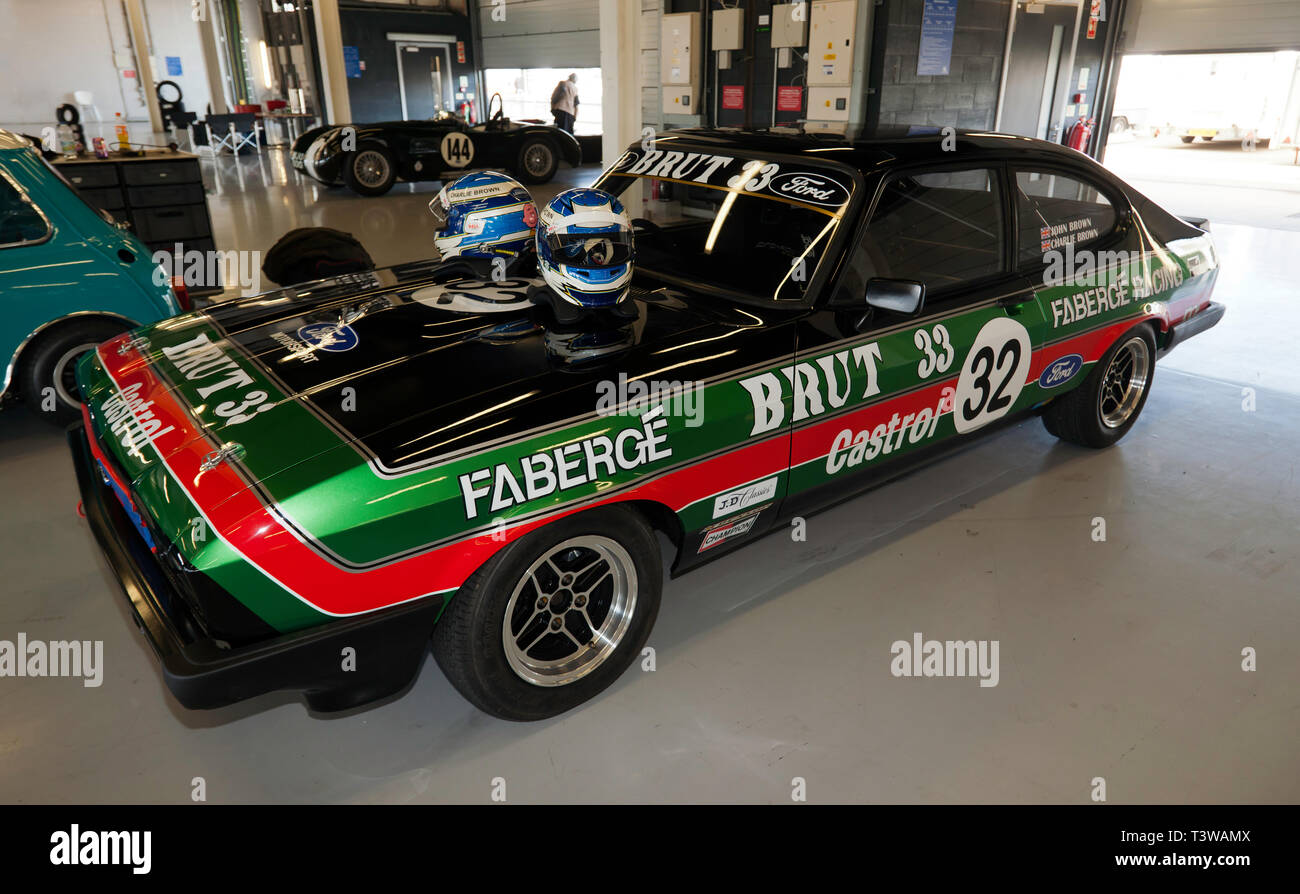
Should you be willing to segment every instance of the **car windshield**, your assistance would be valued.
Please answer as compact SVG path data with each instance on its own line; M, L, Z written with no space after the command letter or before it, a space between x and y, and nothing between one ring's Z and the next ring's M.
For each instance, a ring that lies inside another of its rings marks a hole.
M772 301L801 300L849 202L853 182L846 174L790 162L661 149L629 150L595 185L619 197L634 220L636 270L655 278L748 300Z

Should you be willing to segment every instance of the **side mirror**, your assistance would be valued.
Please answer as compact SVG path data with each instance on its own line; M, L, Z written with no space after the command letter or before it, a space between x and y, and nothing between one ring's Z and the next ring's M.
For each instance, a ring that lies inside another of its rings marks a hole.
M878 278L873 278L867 282L866 303L871 307L907 315L915 314L921 310L924 301L925 287L923 283L906 280Z

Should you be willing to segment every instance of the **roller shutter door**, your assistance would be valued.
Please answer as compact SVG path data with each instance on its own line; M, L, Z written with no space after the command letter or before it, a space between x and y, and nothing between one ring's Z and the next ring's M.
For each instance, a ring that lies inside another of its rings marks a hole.
M1183 52L1261 51L1291 49L1300 50L1300 0L1130 0L1131 6L1126 18L1125 52L1132 54Z
M476 0L482 47L482 68L595 68L600 66L598 0L510 0L504 5L505 21L494 21L492 0Z

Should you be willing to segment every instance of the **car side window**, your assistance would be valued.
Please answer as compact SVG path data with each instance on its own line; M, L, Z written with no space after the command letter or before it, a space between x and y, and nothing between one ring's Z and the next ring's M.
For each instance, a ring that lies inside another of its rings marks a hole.
M0 176L0 248L9 247L42 240L48 234L48 226L43 216L17 189L5 176Z
M1117 219L1115 208L1098 187L1082 179L1050 171L1017 170L1015 175L1018 225L1018 261L1021 267L1043 263L1045 253L1073 244L1076 249L1105 237L1114 230Z
M994 168L979 168L911 173L892 177L886 184L860 243L854 250L836 295L836 303L861 301L868 280L878 277L924 282L928 295L952 290L1003 271L1004 229L999 179Z

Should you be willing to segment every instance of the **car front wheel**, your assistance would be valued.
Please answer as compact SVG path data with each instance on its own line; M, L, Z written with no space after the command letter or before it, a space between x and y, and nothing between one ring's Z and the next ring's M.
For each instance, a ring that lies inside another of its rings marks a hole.
M377 196L389 192L396 179L396 168L393 155L386 146L376 143L361 144L345 161L344 176L347 185L355 192L364 196Z
M489 714L508 720L539 720L558 715L591 699L615 681L637 657L657 617L662 585L662 565L653 529L633 510L614 506L566 517L532 532L498 552L459 589L435 627L432 639L433 654L448 678L467 700Z
M1135 424L1149 395L1155 364L1155 341L1150 326L1143 324L1130 330L1108 349L1081 385L1045 406L1042 417L1047 430L1060 439L1086 447L1101 448L1114 444Z

